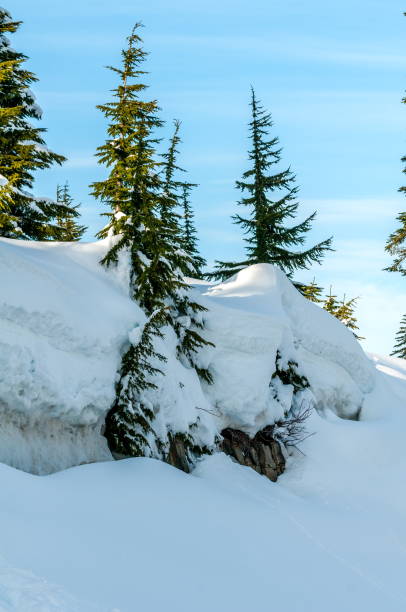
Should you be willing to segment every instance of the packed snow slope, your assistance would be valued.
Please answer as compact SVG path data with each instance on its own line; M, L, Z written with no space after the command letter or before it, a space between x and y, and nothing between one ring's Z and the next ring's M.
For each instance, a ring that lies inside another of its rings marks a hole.
M87 462L112 459L101 432L105 416L114 399L114 382L123 347L136 329L145 322L145 316L128 295L127 266L124 258L117 269L106 270L98 263L109 246L108 240L90 244L29 242L0 239L0 461L27 471L42 474ZM156 414L156 426L162 430L187 431L191 424L198 423L199 444L210 446L224 426L238 428L252 434L283 417L294 402L316 406L319 412L332 411L340 417L368 419L376 411L372 399L377 373L351 332L327 313L301 296L281 271L264 263L247 268L227 282L215 285L200 282L194 285L199 299L207 307L205 335L216 345L201 352L201 366L211 368L215 383L210 386L201 386L194 370L184 366L176 359L175 337L168 331L158 350L166 355L165 374L155 381L158 387L149 398ZM310 389L294 397L292 386L274 377L277 358L282 369L293 361L310 382Z

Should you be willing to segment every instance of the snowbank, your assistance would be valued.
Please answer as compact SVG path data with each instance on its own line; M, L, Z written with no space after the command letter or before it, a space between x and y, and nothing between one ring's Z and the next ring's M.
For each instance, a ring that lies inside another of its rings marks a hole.
M375 374L373 368L352 333L340 322L325 311L301 296L284 274L279 269L267 264L258 264L245 269L225 283L204 288L200 283L198 287L208 299L209 318L213 341L216 345L212 362L215 373L216 384L209 391L213 401L233 420L238 415L242 426L257 428L275 420L282 407L269 393L269 380L274 370L276 351L280 352L285 362L292 360L298 363L309 381L320 412L329 409L346 418L356 418L362 409L366 395L374 388Z
M112 459L101 431L105 415L112 403L116 370L120 362L120 351L134 328L145 321L144 313L128 297L126 286L126 269L123 262L118 271L107 271L98 264L108 246L106 240L92 244L27 242L0 239L0 461L34 473L47 473L81 463ZM191 423L199 422L200 443L210 445L224 427L240 428L251 434L281 418L293 401L293 387L274 379L277 355L281 369L297 362L299 372L309 380L310 388L297 401L313 402L321 413L330 410L344 418L368 418L368 399L375 385L376 371L351 332L327 313L301 296L280 270L265 264L248 267L227 282L217 285L199 282L194 286L207 310L207 336L216 346L202 351L201 366L211 368L215 382L203 388L194 371L183 366L175 357L175 338L168 333L158 350L166 355L165 374L150 399L157 413L156 426L186 432Z

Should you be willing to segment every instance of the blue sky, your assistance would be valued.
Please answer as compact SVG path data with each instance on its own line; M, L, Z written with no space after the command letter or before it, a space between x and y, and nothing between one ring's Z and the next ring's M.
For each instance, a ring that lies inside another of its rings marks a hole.
M360 296L358 316L365 349L389 354L402 313L406 311L405 280L381 270L389 262L384 252L386 237L396 227L395 215L406 208L404 199L396 190L403 182L400 158L406 151L404 124L405 108L400 102L406 82L403 39L406 22L401 1L366 0L333 2L324 0L205 0L185 1L73 0L64 3L51 0L15 0L7 8L24 23L13 39L13 46L30 56L29 66L40 79L33 89L44 112L43 124L48 130L47 145L70 159L63 167L42 172L37 179L35 194L51 196L58 182L69 181L73 196L82 203L83 222L89 226L88 239L101 227L103 207L90 197L88 184L105 176L92 155L105 138L105 120L94 105L107 101L115 78L104 66L118 63L122 45L134 22L142 20L145 47L150 53L146 66L151 96L158 99L167 125L162 135L170 134L172 118L181 119L183 142L181 164L188 170L190 180L200 184L193 196L203 255L209 260L241 257L244 251L240 231L230 220L239 196L233 185L246 168L249 87L252 83L264 105L271 111L283 151L283 163L295 172L300 190L300 217L317 210L318 216L309 240L317 241L333 234L336 251L325 258L324 264L302 274L300 280L309 281L315 276L318 283L340 295Z

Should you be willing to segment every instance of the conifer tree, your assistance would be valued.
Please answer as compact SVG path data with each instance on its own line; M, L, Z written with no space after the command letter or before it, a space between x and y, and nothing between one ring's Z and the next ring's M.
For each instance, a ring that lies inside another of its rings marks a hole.
M359 328L357 324L357 320L354 313L356 305L358 299L357 297L347 300L345 294L344 295L341 301L338 305L338 308L335 314L336 318L342 322L352 331L354 335L358 340L365 339L356 333Z
M309 285L304 285L300 287L300 291L304 297L306 297L308 300L319 304L323 302L322 294L323 288L318 286L314 278Z
M396 335L395 344L394 348L391 354L393 356L400 357L398 358L406 359L406 315L404 315L401 321L400 328Z
M193 221L193 213L189 196L191 189L198 185L177 179L175 175L178 171L184 174L185 170L177 165L177 158L179 154L178 146L182 142L179 133L181 123L175 119L173 135L170 140L170 144L167 152L162 154L163 162L164 193L166 197L162 200L161 209L161 216L166 226L171 227L175 233L177 246L181 245L186 253L181 262L187 266L182 270L186 276L198 277L202 275L201 268L205 265L205 261L199 254L197 247L197 239ZM183 227L180 223L181 215L176 211L183 208Z
M195 260L191 252L184 248L180 218L177 209L180 205L181 189L186 186L192 187L195 185L177 180L176 173L186 171L177 165L177 159L179 152L177 148L181 141L179 134L180 122L175 119L173 135L170 140L168 151L161 155L165 161L161 162L163 178L162 194L160 200L160 212L163 223L162 234L173 248L172 258L182 276L195 276ZM177 353L181 361L185 361L194 367L201 378L210 384L213 380L210 373L206 368L201 368L195 358L200 347L211 344L203 339L198 331L204 328L202 315L207 309L190 298L190 291L184 282L183 287L179 287L173 296L173 310L177 315L171 318L171 323L178 337Z
M400 226L389 236L385 249L388 253L394 257L393 263L384 269L388 271L400 272L404 276L406 276L406 212L402 212L397 216L397 220L400 222ZM402 190L406 190L406 188L402 188Z
M326 311L335 316L339 308L339 303L336 295L332 294L332 287L330 286L329 294L327 294L324 300L323 307Z
M43 136L45 129L33 126L31 120L41 120L41 110L35 102L35 98L29 87L37 79L33 73L24 68L24 63L28 57L16 51L11 46L5 33L15 33L22 22L13 21L9 13L0 7L0 187L0 237L46 240L61 238L63 233L55 222L57 216L68 209L49 199L35 197L28 191L33 188L34 174L37 170L48 168L55 163L60 164L66 159L61 155L51 152L46 148Z
M172 327L178 336L178 355L186 365L194 367L200 376L210 382L212 377L205 368L199 366L198 349L208 344L197 331L205 326L202 316L205 308L190 299L188 286L184 280L184 271L187 266L184 253L177 243L179 236L179 228L174 208L177 202L173 192L173 178L176 167L175 160L177 140L172 139L173 150L164 163L156 159L156 148L160 141L154 133L162 126L156 101L140 99L147 87L140 81L145 72L140 68L146 56L138 30L141 25L137 23L128 39L128 46L122 52L121 68L109 67L118 75L119 83L113 91L114 100L98 107L109 121L107 141L97 151L98 160L110 170L107 178L92 185L93 195L111 208L108 224L98 235L103 238L110 237L111 246L101 263L107 266L117 265L120 253L125 254L129 262L130 295L141 306L151 322L145 327L138 349L131 349L124 354L121 369L121 378L112 414L117 427L132 425L133 432L140 427L145 432L152 428L153 412L144 406L141 386L130 381L141 381L142 373L155 374L154 370L148 370L145 365L154 355L154 340L163 334L166 326ZM107 420L106 436L114 448L115 430L111 418ZM129 445L128 454L150 452L141 445L137 447ZM161 439L156 445L165 443Z
M122 358L119 380L116 385L116 395L115 400L106 418L106 430L110 448L114 453L126 456L152 455L161 449L156 448L159 438L154 431L153 426L154 417L153 406L144 398L145 391L158 388L153 379L164 373L157 366L159 362L165 363L166 358L155 350L153 340L162 321L163 310L159 310L152 314L144 326L136 328L130 336L131 341Z
M76 220L77 215L80 204L74 205L72 195L71 197L68 183L62 186L58 185L57 188L57 194L56 201L64 207L63 214L58 214L57 221L57 226L64 231L63 236L59 238L59 240L68 241L79 241L83 235L87 228L87 227L79 224Z
M354 336L359 340L364 339L363 337L357 335L356 331L359 329L357 325L357 320L354 314L356 304L358 297L347 300L345 294L340 302L336 295L332 294L332 288L330 285L330 290L324 299L323 308L332 315L353 331Z
M236 182L237 188L247 195L240 200L239 204L248 208L249 215L244 217L238 214L233 217L235 223L241 226L246 236L246 260L238 263L226 262L217 262L216 271L209 276L213 278L226 279L246 266L258 263L270 263L279 266L290 278L295 270L306 268L313 262L320 262L326 251L331 249L332 238L325 240L306 250L298 251L292 249L304 244L306 235L310 229L316 212L300 223L291 227L286 226L287 221L296 216L298 205L296 199L298 187L294 185L295 177L289 168L272 174L270 169L281 160L281 150L278 146L279 142L277 137L268 138L268 133L274 122L257 99L252 88L251 108L252 117L249 127L251 146L249 153L250 168L243 175L242 180Z
M187 254L191 257L194 270L193 276L196 278L203 278L203 269L206 265L206 260L200 255L197 244L198 243L197 234L194 222L194 214L190 199L190 192L195 185L184 182L182 185L182 196L183 218L183 239L182 241L183 247Z

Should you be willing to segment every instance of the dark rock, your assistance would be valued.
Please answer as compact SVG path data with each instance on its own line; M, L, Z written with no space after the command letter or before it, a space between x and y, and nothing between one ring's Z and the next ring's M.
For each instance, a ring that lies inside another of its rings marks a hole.
M188 457L184 442L180 437L174 436L171 442L168 455L166 459L166 462L175 467L189 474L190 469Z
M233 458L242 465L249 466L259 473L266 476L272 481L276 481L278 476L284 472L285 466L285 460L279 442L272 437L272 427L266 427L251 438L243 431L230 428L226 428L221 432L223 439L220 445L221 450Z

